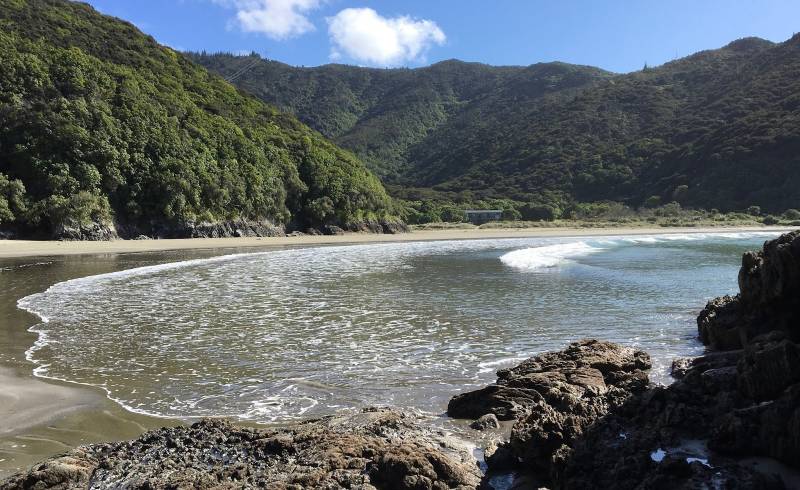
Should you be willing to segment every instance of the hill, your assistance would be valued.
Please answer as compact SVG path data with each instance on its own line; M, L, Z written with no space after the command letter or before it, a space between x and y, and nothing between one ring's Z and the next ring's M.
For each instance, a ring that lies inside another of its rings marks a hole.
M174 51L160 45L128 23L99 14L88 5L64 0L6 0L0 4L0 139L0 228L18 234L84 237L113 235L112 223L124 235L184 236L199 233L230 233L233 221L255 233L267 233L286 225L297 228L335 224L342 226L362 220L386 218L391 214L391 202L379 181L350 153L339 148L295 119L246 94Z
M290 112L361 157L385 181L395 195L411 199L430 197L469 202L479 199L511 199L518 202L550 205L561 210L578 202L613 200L635 206L676 201L684 205L730 211L756 205L774 213L800 204L800 96L800 35L778 44L754 38L741 39L717 50L706 51L656 67L628 74L613 74L595 68L557 63L538 64L527 67L496 67L448 60L425 68L381 70L333 65L300 69L262 59L234 82L243 89ZM189 55L205 67L228 76L253 62L253 57L200 54Z

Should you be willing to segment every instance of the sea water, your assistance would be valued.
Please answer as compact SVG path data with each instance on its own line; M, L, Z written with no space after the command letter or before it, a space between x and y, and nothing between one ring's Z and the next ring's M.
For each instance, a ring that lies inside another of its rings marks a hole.
M495 371L543 351L563 348L568 342L591 336L645 349L654 357L653 380L668 384L668 368L673 358L701 353L694 319L709 298L736 291L736 276L743 251L754 249L778 233L731 233L573 238L540 238L398 243L306 248L242 254L143 267L62 282L19 301L18 305L42 319L30 329L39 336L26 355L35 365L35 375L101 387L114 400L131 411L165 417L227 416L251 421L281 423L333 413L341 409L375 405L414 408L434 414L443 412L450 396L494 381Z

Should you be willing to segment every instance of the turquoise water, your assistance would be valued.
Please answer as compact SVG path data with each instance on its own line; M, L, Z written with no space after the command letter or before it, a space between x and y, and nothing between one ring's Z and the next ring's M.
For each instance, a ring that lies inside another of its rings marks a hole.
M19 306L39 315L44 321L32 328L40 338L26 354L37 366L34 374L101 387L128 410L160 416L185 418L220 415L262 422L282 422L328 414L343 408L379 405L417 408L430 413L441 413L452 395L494 380L494 371L542 351L562 348L568 341L592 336L646 349L655 359L653 378L664 383L671 359L700 352L694 317L709 298L734 291L741 254L777 233L656 235L644 237L553 238L403 243L311 248L245 254L146 267L63 282L19 301Z

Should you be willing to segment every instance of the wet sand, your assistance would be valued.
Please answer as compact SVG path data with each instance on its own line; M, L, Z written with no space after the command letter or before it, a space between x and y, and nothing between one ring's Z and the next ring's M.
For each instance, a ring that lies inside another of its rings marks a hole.
M148 417L128 412L106 397L105 392L95 388L37 378L32 375L33 365L25 359L25 352L36 339L36 335L26 330L39 321L36 317L15 307L19 298L47 289L52 284L65 280L151 264L214 255L209 252L180 253L169 252L154 254L111 254L40 258L0 258L0 480L43 459L82 444L134 438L148 429L181 423L176 420Z
M64 280L149 265L247 251L304 246L385 242L503 238L716 232L777 231L782 229L763 227L740 228L626 228L578 229L558 228L420 231L399 235L348 234L341 236L307 236L297 237L124 241L102 242L0 241L0 479L52 455L81 444L134 438L147 429L183 423L179 420L150 417L128 412L112 401L99 389L37 378L32 375L32 366L25 358L25 352L37 338L26 330L39 319L15 307L19 298L47 289L50 285Z
M0 257L23 257L109 253L123 253L202 249L306 246L313 245L443 240L466 240L475 239L574 236L665 234L672 233L735 232L780 230L789 230L787 227L693 227L681 228L647 227L579 228L558 227L524 228L424 230L394 235L359 233L351 233L335 236L318 236L312 235L285 237L253 238L212 238L145 240L120 240L101 242L79 242L10 240L0 240Z

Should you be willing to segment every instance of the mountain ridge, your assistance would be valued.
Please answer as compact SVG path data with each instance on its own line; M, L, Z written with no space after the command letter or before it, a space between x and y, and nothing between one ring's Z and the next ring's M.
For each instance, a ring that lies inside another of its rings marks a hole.
M800 162L792 150L800 140L800 122L794 100L800 97L800 86L792 74L800 70L800 35L778 44L752 36L637 72L617 74L592 67L555 62L515 67L495 67L478 63L449 60L414 69L378 69L330 65L299 69L265 60L237 81L237 86L289 112L356 154L381 177L395 196L407 197L421 189L434 198L462 201L491 198L552 204L563 207L569 203L611 200L637 206L652 198L693 206L735 211L755 204L776 212L799 205ZM228 55L188 53L188 57L222 75L242 60Z

